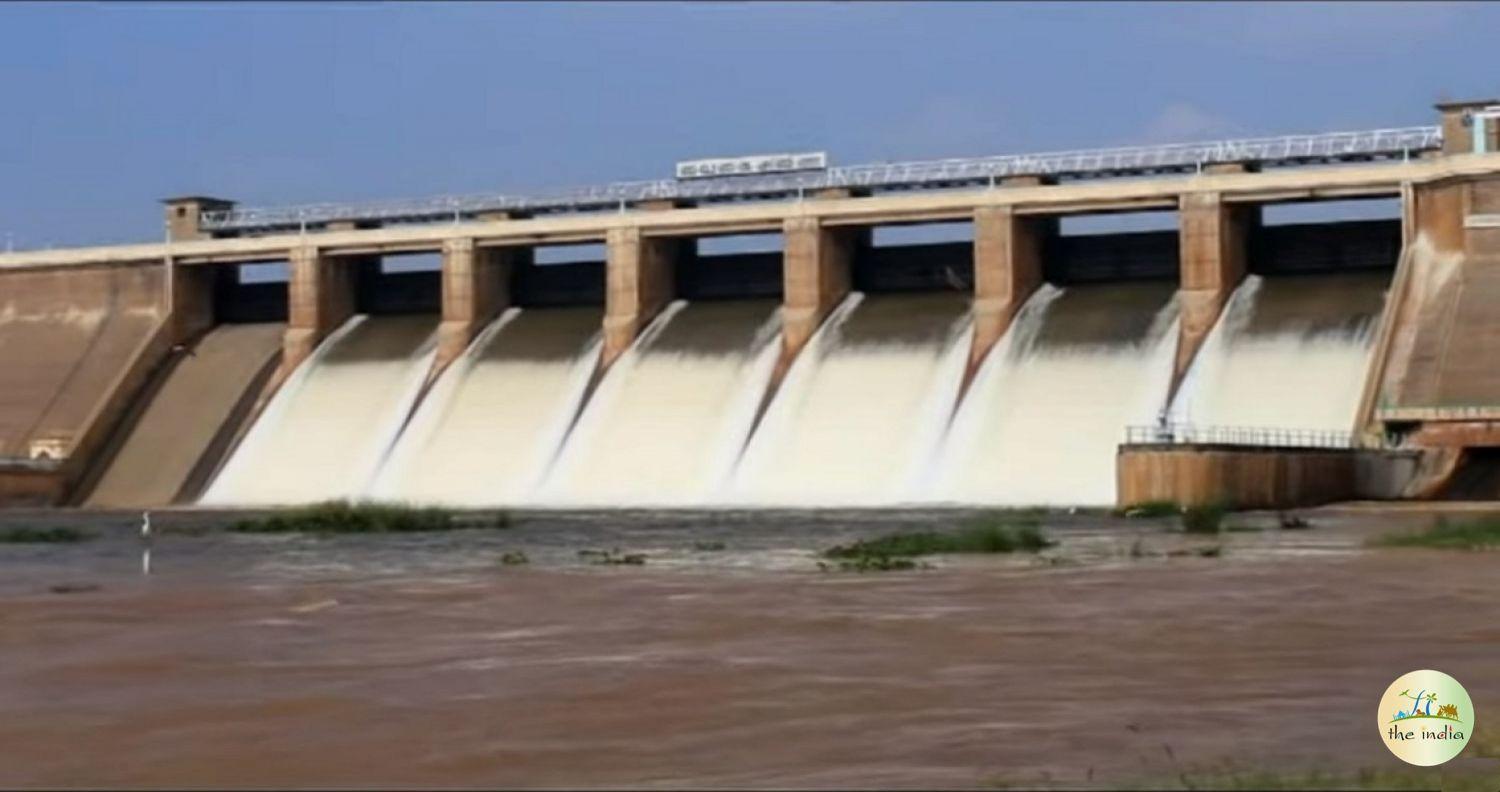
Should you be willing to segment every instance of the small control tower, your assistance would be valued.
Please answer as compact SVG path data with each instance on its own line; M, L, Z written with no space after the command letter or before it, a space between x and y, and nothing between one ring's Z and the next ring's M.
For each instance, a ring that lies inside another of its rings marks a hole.
M192 195L164 199L167 235L168 241L178 241L207 238L212 235L202 230L200 226L200 219L202 211L222 211L232 209L235 205L234 201L198 195Z
M1500 99L1442 102L1435 105L1441 116L1444 155L1475 153L1490 153L1500 151Z

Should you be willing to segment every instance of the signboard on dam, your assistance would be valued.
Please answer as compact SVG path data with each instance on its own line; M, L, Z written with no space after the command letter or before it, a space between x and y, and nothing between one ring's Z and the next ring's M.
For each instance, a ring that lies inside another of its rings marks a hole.
M675 177L680 180L816 170L825 170L828 166L827 152L804 152L742 156L731 158L716 158L681 161L676 164Z

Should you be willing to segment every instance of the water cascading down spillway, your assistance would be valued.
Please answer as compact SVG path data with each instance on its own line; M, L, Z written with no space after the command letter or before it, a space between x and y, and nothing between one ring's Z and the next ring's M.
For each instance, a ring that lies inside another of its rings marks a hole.
M595 307L549 307L509 309L484 329L459 359L449 366L420 405L377 478L371 494L380 500L476 507L522 504L531 500L578 411L599 356L601 312Z
M968 295L953 293L852 295L832 313L797 358L745 450L724 497L728 503L759 506L862 506L909 502L919 499L931 458L957 394L970 345Z
M1390 275L1386 270L1312 275L1248 276L1235 292L1183 380L1171 410L1173 421L1202 426L1347 431L1353 428Z
M372 316L359 313L330 335L280 388L199 501L211 505L275 505L308 503L329 499L366 497L373 477L397 437L420 390L435 351L436 316Z
M1024 305L1007 332L986 357L950 425L937 462L929 499L940 502L1018 506L1109 505L1115 501L1115 450L1129 425L1151 423L1167 402L1179 325L1174 283L1161 281L1041 287Z
M604 376L560 452L537 498L545 504L570 506L649 505L714 505L744 444L775 365L779 347L779 310L775 300L677 301L667 307Z

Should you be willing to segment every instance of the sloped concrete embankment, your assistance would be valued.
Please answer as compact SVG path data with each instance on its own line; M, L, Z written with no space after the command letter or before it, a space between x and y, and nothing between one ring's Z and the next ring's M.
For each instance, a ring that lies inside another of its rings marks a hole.
M161 267L134 267L0 272L0 503L51 504L60 502L171 344L163 297L164 273Z
M209 331L182 352L171 357L136 403L102 454L97 475L84 486L88 493L78 500L86 506L108 508L135 508L164 505L191 499L218 462L278 359L284 325L279 323L224 324Z

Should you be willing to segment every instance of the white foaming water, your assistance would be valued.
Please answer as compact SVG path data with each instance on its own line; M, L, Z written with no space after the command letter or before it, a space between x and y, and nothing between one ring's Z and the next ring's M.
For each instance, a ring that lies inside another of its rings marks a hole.
M530 502L577 411L600 353L600 314L596 308L510 309L490 324L441 376L402 435L372 490L377 499L460 506L499 506Z
M1115 501L1115 453L1128 425L1152 423L1168 399L1178 328L1178 307L1171 284L1075 285L1064 290L1045 284L1026 302L1007 332L986 357L947 432L929 499L942 502L1015 506L1109 505Z
M1237 289L1186 374L1172 407L1173 421L1205 426L1349 431L1354 425L1389 274L1376 272L1329 275L1248 276Z
M630 505L704 505L714 502L745 441L779 353L779 313L775 300L689 303L678 301L669 306L612 366L595 391L541 489L540 500L549 504L575 506Z
M729 500L750 505L855 506L910 502L919 496L927 463L945 425L962 378L970 340L967 297L953 294L863 296L855 292L829 317L792 366L735 471L728 493Z
M435 353L436 318L356 315L328 337L281 387L199 502L217 505L274 505L308 503L329 499L365 497L370 482L409 414Z

